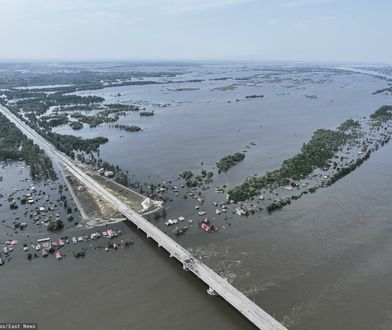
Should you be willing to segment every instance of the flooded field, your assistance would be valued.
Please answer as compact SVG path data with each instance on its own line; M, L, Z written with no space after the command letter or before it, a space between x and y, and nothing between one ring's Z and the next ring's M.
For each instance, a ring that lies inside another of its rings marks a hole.
M76 131L67 125L57 127L53 131L87 137L106 136L110 141L100 147L100 156L127 171L133 179L154 184L170 181L179 188L178 196L172 191L169 196L174 200L166 202L167 218L151 220L163 229L291 330L388 329L392 328L392 268L391 257L392 207L389 202L392 197L392 144L386 144L356 170L333 185L305 196L271 215L260 213L246 217L238 216L233 207L225 214L214 214L216 208L213 202L224 200L226 196L215 192L216 187L225 185L231 188L253 174L260 175L279 166L282 161L294 155L318 127L334 129L346 119L368 116L381 106L392 103L392 96L387 93L372 95L374 91L387 87L386 81L367 74L316 68L304 70L239 66L216 66L170 68L183 72L175 77L160 77L155 84L140 86L123 86L77 92L81 95L94 95L104 97L106 103L138 104L155 113L149 118L133 112L119 119L119 123L141 126L142 132L124 132L105 124L92 128L86 127ZM206 293L206 287L190 275L133 227L123 222L109 226L123 234L118 238L133 241L131 246L105 252L103 241L84 243L89 248L85 258L73 258L71 244L65 247L66 257L62 260L38 258L28 261L18 244L15 257L1 268L2 276L0 311L6 321L24 320L38 323L42 329L96 328L145 329L252 329L251 325L221 300ZM182 198L186 190L177 175L188 169L198 173L202 169L215 172L210 189L204 192L202 208L213 218L219 230L213 233L202 232L198 223L201 219L195 200ZM216 164L224 155L245 151L245 159L225 173L217 173ZM176 237L164 221L181 216L193 220L184 236ZM69 236L89 235L97 230L104 231L106 227L91 229L70 228L64 232ZM8 203L3 203L1 217L8 220L19 215L22 210L9 211ZM30 225L23 231L35 238L47 233ZM4 175L13 176L21 170L15 164L13 169L3 169ZM32 185L30 181L19 181L16 186L18 190ZM1 191L9 191L13 184L5 181L0 184ZM9 239L10 229L2 228L1 239ZM23 178L28 179L28 172L23 168Z

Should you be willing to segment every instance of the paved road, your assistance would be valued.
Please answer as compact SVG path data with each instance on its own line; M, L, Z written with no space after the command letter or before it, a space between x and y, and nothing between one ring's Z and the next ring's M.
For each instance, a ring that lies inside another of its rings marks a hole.
M0 106L0 111L30 138L31 138L44 149L49 153L73 175L82 182L85 186L101 196L120 212L138 228L142 230L147 236L152 239L161 247L168 251L171 257L175 258L183 264L184 269L192 272L241 313L256 326L260 329L269 330L282 330L287 329L268 314L225 280L203 263L195 258L184 248L169 237L139 214L131 209L129 207L99 184L73 163L71 159L57 149L50 143L17 117L10 112L7 108Z

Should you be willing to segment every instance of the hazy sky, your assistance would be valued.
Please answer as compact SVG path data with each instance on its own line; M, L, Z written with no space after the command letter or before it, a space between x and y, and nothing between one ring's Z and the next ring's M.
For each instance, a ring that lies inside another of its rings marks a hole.
M12 60L21 59L90 60L111 59L136 60L182 60L294 60L317 61L382 62L392 63L392 0L162 0L0 0L0 59Z

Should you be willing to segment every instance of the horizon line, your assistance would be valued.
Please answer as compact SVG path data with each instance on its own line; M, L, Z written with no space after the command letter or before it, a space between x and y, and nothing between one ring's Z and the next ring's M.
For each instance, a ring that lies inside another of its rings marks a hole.
M8 58L0 58L0 64L12 64L35 63L61 63L65 64L70 63L147 63L163 63L206 64L231 63L236 63L241 64L250 63L254 64L261 63L277 63L292 64L296 63L313 64L347 64L356 65L363 64L392 65L392 62L376 60L373 61L367 60L362 61L358 60L326 60L294 59L290 60L286 59L285 60L281 59L188 59L184 58L174 59L167 58L157 59L148 58L144 59L114 58L98 58L94 59L82 58L74 58L70 59L62 58L15 58L14 59Z

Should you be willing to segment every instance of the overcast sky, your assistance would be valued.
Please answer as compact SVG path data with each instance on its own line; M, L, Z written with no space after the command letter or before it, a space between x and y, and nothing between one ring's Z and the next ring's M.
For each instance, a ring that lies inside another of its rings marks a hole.
M132 60L287 60L355 62L381 62L392 63L392 0L387 0L0 0L0 60L48 59L63 60L105 60L109 59Z

